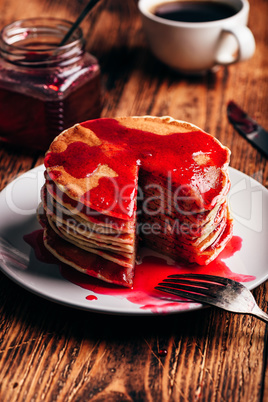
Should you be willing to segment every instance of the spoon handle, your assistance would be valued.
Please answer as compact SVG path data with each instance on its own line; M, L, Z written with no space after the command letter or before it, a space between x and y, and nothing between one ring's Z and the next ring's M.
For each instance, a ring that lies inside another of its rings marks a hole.
M82 21L89 12L100 0L90 0L82 12L78 17L69 30L63 38L59 45L59 46L63 46L68 40L71 36L72 34Z

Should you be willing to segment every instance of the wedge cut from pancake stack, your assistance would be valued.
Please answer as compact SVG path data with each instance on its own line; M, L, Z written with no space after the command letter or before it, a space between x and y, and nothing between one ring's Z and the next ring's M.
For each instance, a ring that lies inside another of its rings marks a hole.
M217 257L232 236L232 223L227 202L227 196L230 186L228 171L230 151L217 140L194 125L167 117L147 117L104 118L85 122L66 130L53 141L45 157L45 182L41 193L42 202L38 212L39 219L44 228L44 243L48 250L60 260L80 271L108 282L132 287L137 249L141 243L173 258L185 260L191 263L207 264Z

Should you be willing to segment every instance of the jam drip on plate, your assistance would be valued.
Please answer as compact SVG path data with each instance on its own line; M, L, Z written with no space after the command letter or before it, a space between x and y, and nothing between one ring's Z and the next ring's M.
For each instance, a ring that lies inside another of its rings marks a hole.
M123 288L119 286L107 283L79 272L68 266L60 262L50 254L44 246L43 241L43 230L38 230L24 237L25 241L33 247L37 259L43 262L57 264L63 277L74 284L84 289L88 290L89 294L85 298L91 303L98 302L98 295L104 295L125 298L131 303L139 305L141 310L149 310L155 313L165 313L175 311L190 309L193 307L193 303L179 297L169 295L168 299L160 292L154 289L156 285L169 275L177 274L190 273L218 275L242 282L254 281L255 277L231 272L224 260L232 256L242 248L242 241L240 237L234 236L217 258L207 266L198 266L195 264L189 264L169 261L164 256L148 255L146 251L141 259L141 263L136 265L135 272L134 283L132 289ZM88 268L92 271L98 270L103 258L99 257L95 261L91 261Z

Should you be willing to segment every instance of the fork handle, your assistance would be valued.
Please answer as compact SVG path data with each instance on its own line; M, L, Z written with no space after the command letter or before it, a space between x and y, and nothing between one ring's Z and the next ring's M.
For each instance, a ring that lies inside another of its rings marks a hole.
M251 314L259 318L265 322L268 322L268 314L267 314L256 305L251 312Z

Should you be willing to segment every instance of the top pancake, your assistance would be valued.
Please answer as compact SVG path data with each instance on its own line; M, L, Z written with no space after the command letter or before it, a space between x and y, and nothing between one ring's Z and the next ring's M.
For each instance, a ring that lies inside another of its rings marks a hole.
M230 186L227 168L231 152L215 138L192 124L165 117L160 118L148 116L146 117L124 117L115 119L105 118L89 121L76 125L60 134L52 143L45 157L45 165L50 178L60 190L76 201L106 215L126 220L131 220L136 207L138 176L145 172L155 178L159 178L160 184L170 189L175 195L174 201L183 209L195 209L195 213L201 211L209 210L226 197Z

